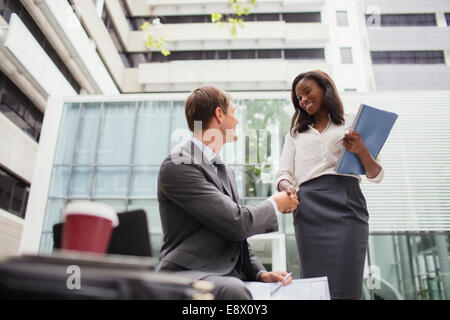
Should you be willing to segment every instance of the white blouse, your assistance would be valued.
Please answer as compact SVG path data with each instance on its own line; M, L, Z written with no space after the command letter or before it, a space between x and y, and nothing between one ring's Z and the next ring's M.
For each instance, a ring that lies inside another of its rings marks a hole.
M291 182L294 186L298 187L305 182L320 176L329 174L336 175L352 176L356 178L361 182L362 180L359 175L354 175L342 174L335 171L334 168L343 147L342 142L346 130L350 128L356 115L344 114L345 123L342 125L337 125L332 122L329 114L328 124L324 131L321 133L310 125L308 129L300 134L297 132L293 138L289 132L286 137L280 161L279 168L275 176L275 186L278 191L278 184L281 180L285 179ZM375 178L367 178L369 182L380 183L384 176L384 167ZM375 160L381 166L380 159L378 156Z

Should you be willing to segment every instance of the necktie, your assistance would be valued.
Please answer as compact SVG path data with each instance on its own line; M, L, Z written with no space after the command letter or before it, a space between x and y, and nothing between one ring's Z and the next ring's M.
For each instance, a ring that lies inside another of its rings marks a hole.
M220 181L221 179L222 184L229 196L233 198L233 196L231 190L231 183L228 175L226 169L225 165L222 160L219 156L217 156L212 160L213 164L217 167L217 171Z

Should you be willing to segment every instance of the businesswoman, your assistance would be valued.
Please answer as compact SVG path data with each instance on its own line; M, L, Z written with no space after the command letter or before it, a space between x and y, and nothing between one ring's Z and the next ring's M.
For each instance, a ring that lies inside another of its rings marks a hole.
M293 215L294 226L301 267L302 278L307 278L328 276L331 299L360 299L362 295L363 269L368 242L368 213L365 200L359 185L361 178L357 175L344 175L336 172L334 168L343 145L348 150L357 154L365 169L367 180L378 183L382 180L384 173L380 163L371 156L359 134L349 129L355 116L344 114L343 105L333 81L325 72L317 70L299 74L293 81L291 97L295 112L292 119L290 131L286 137L275 182L278 190L294 194L298 186L297 195L300 203Z

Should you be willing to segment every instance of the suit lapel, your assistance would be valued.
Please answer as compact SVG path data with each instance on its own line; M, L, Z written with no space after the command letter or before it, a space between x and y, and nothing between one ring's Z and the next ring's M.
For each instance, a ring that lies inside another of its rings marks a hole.
M231 185L232 196L236 203L240 202L239 201L238 190L236 183L235 176L233 171L231 167L226 166L227 170L227 173L230 179Z
M184 147L190 154L193 161L191 163L202 166L210 178L219 190L224 191L224 188L213 166L209 160L205 158L203 153L201 149L192 141L188 141Z

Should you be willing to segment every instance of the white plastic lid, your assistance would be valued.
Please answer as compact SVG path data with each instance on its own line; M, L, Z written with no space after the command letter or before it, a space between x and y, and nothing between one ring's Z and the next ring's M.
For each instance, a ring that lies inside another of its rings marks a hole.
M106 204L99 202L88 201L84 201L76 200L78 201L73 201L66 205L62 215L63 221L65 221L67 215L74 214L88 215L101 217L112 221L112 226L116 228L119 224L118 216L114 209L110 206Z

